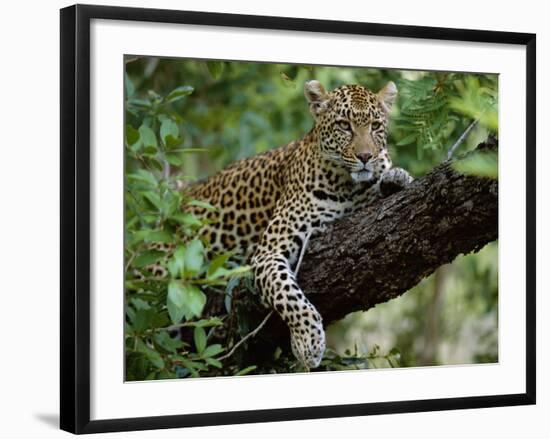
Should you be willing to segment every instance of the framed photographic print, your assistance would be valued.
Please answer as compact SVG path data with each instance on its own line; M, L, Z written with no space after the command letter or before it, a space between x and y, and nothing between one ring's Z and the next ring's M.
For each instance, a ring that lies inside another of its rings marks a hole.
M61 428L74 433L85 433L515 405L535 403L535 35L515 33L179 11L77 5L61 9Z

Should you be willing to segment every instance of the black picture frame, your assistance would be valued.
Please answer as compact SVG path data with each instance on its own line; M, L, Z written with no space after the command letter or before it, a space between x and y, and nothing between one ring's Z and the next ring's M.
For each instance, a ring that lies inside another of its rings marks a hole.
M136 8L77 5L61 9L60 32L61 62L60 66L61 102L60 122L61 140L61 349L60 425L62 429L76 434L181 427L370 415L534 404L536 399L535 304L535 238L536 80L536 38L534 34L336 21ZM90 413L90 119L90 22L94 19L135 21L298 31L471 42L482 42L521 45L526 47L526 131L527 159L526 298L526 392L518 394L325 406L215 413L188 414L120 419L90 420Z

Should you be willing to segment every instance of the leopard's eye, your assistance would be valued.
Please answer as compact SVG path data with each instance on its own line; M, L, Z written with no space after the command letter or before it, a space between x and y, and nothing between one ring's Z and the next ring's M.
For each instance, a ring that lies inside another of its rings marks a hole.
M371 130L374 131L378 130L381 126L381 123L377 122L373 122L371 125Z
M337 122L338 127L343 130L349 132L351 132L351 124L348 122L344 120L341 120Z

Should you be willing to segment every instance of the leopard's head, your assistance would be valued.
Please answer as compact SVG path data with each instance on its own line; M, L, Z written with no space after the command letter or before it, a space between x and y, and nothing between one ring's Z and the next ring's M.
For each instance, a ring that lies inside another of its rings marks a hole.
M386 148L387 130L389 115L397 94L397 88L393 82L388 82L379 92L375 93L360 85L344 85L328 93L318 81L313 80L305 83L304 92L315 121L314 131L318 140L318 146L322 155L331 161L346 169L355 182L366 182L378 179L383 172L391 167L391 162Z

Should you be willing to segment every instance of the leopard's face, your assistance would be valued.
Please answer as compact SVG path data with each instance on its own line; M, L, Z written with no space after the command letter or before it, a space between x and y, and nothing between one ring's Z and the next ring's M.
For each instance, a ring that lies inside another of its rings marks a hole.
M364 87L357 85L346 85L327 93L319 82L311 81L305 84L305 94L316 122L315 129L321 154L329 160L346 169L355 182L361 182L377 180L383 172L391 167L391 162L386 148L388 117L397 92L394 82L389 82L379 93L374 93Z

